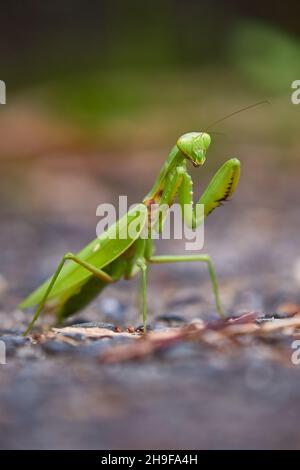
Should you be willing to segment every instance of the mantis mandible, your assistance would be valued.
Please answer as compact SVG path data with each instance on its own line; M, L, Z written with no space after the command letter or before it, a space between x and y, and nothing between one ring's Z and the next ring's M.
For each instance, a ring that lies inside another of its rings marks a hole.
M225 317L221 305L218 286L214 268L209 254L155 256L154 251L154 241L150 238L144 239L140 236L147 219L152 204L167 204L170 208L177 197L182 208L186 205L192 210L188 211L182 210L182 216L186 225L193 229L203 222L203 217L199 219L196 209L197 204L204 204L204 217L208 216L211 212L229 198L234 192L238 184L240 173L240 161L236 158L231 158L220 167L195 205L193 201L193 181L188 171L187 162L191 162L196 167L202 166L206 158L206 154L211 142L211 136L206 132L191 132L183 135L178 139L163 166L152 188L141 204L118 221L114 227L110 227L104 234L90 243L77 254L69 253L65 254L52 277L39 287L20 304L21 308L37 306L34 316L24 334L28 334L48 301L55 301L57 310L56 317L60 321L82 309L102 291L104 287L123 278L130 279L140 271L141 277L141 289L144 332L146 331L147 317L147 276L148 264L157 263L199 262L207 265L212 285L216 308L221 317ZM137 209L139 210L143 221L135 236L122 239L110 239L109 234L111 229L121 230L124 224L128 224L136 218Z

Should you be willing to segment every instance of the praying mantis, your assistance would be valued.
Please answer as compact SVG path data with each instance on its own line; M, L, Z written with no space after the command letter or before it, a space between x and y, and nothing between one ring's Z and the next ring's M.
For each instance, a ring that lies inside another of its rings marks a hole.
M61 321L80 310L96 297L106 286L123 278L129 280L139 272L141 276L141 291L144 332L147 326L147 274L149 264L177 263L182 262L197 262L206 264L210 276L216 308L220 316L224 317L220 299L219 290L214 267L209 254L155 256L153 239L141 237L144 224L148 220L150 208L154 203L158 205L167 204L170 208L177 198L182 211L182 217L186 225L194 229L215 209L233 194L238 184L240 173L240 161L236 158L231 158L222 165L212 179L195 205L193 201L193 182L188 170L188 163L192 163L196 168L202 166L206 159L206 155L211 142L211 136L206 132L190 132L180 136L164 164L152 188L140 204L128 213L101 235L76 254L69 252L63 256L54 274L31 294L20 304L20 308L27 308L37 306L32 320L24 334L28 334L46 305L50 301L55 303L57 320ZM139 228L134 235L121 239L108 236L114 230L118 232L135 220L138 211L140 219ZM204 205L204 218L199 216L196 210L198 204ZM189 207L189 212L183 209Z

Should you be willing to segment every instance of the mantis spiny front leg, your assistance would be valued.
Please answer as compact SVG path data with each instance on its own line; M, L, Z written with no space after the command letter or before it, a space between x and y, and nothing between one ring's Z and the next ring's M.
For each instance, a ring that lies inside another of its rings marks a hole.
M235 190L239 180L240 172L240 164L238 159L232 158L224 163L222 167L217 172L196 204L204 204L204 217L210 214L214 209L218 207L232 195ZM187 171L181 171L182 182L179 188L179 202L182 208L182 213L186 224L190 227L194 229L204 220L197 218L197 213L193 204L193 182L191 177Z

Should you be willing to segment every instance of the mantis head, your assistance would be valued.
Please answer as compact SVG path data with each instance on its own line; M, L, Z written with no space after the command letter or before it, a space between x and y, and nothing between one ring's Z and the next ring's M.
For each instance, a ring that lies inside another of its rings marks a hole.
M184 156L192 162L195 167L203 165L205 161L206 157L206 153L211 142L211 138L210 135L204 132L192 132L182 135L177 141L177 145L178 149L182 152Z

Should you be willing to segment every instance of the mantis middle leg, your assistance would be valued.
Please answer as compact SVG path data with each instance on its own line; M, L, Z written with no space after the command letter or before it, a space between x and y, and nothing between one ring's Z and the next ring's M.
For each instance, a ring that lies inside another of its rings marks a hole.
M147 301L148 279L148 268L146 263L145 260L139 260L136 264L140 267L141 273L141 287L140 289L142 301L142 307L143 323L143 327L144 333L146 333L147 323Z
M153 256L148 259L148 262L160 264L165 263L188 262L204 262L207 264L213 290L215 300L216 308L221 318L225 318L223 310L221 306L218 285L213 264L209 255L205 254L200 255L179 255Z

